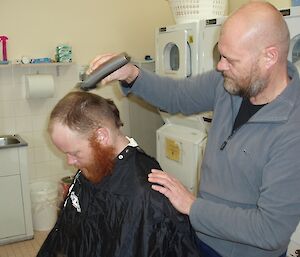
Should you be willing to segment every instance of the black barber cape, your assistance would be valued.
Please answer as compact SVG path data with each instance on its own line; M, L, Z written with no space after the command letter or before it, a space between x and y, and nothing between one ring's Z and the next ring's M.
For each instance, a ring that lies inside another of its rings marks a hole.
M152 168L160 169L159 164L152 158L148 156L138 147L127 146L117 157L112 175L106 177L98 184L91 184L80 171L76 175L70 189L55 226L50 232L39 252L37 257L193 257L199 256L195 241L196 236L189 222L188 216L181 214L175 210L165 196L151 189L151 185L148 181L148 174Z

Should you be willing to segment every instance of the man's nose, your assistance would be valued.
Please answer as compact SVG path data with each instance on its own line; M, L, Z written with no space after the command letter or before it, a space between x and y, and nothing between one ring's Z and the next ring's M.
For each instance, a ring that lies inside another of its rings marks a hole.
M67 154L67 163L70 165L75 165L77 162L77 160L74 156Z
M217 65L217 70L221 71L225 71L229 69L229 65L227 60L222 55Z

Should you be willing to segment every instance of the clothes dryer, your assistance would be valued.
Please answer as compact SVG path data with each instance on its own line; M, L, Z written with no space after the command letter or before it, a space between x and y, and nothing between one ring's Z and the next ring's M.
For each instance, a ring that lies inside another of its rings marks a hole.
M289 29L290 33L290 40L291 38L290 44L290 48L288 58L291 62L295 63L296 61L300 60L300 25L299 27L300 21L300 6L295 6L285 9L281 9L280 11L284 17Z
M183 24L179 24L170 26L157 28L155 32L156 56L156 73L160 75L169 76L175 78L179 78L188 77L211 69L215 67L220 57L217 46L221 26L227 17L223 16L218 18Z

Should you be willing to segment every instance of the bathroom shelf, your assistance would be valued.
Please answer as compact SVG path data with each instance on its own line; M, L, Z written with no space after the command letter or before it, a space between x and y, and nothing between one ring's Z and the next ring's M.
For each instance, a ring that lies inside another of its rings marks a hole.
M56 62L58 63L52 62L54 63L33 63L25 64L19 63L21 64L15 63L17 64L10 64L12 65L22 67L30 67L45 66L52 66L56 67L63 66L68 66L74 64L73 62L69 63L60 63Z
M5 68L14 66L19 67L30 67L47 66L55 66L53 67L62 66L68 66L74 64L74 62L64 63L54 62L52 63L31 63L27 64L17 63L1 64L0 63L0 68Z
M62 63L56 62L52 62L54 63L31 63L27 64L17 63L1 64L0 66L0 70L2 68L9 68L20 67L24 68L31 67L29 68L38 67L56 67L56 72L58 77L60 73L59 70L59 68L65 66L70 66L76 63L72 62Z

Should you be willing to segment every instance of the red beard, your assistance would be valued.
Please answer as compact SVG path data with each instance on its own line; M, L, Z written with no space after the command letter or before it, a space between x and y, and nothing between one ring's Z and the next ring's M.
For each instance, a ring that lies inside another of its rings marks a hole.
M99 143L97 137L96 133L89 138L91 149L92 147L92 153L93 155L92 162L86 166L86 168L87 172L84 172L84 174L88 180L92 182L93 183L99 183L103 178L103 177L107 176L111 174L114 166L115 152L113 147L111 146L104 146Z

